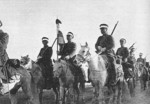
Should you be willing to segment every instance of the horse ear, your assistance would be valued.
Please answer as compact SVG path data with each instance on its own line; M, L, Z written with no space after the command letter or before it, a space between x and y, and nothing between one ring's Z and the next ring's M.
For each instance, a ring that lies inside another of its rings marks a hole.
M29 56L30 55L26 55L27 59Z
M88 47L88 43L86 41L85 46Z

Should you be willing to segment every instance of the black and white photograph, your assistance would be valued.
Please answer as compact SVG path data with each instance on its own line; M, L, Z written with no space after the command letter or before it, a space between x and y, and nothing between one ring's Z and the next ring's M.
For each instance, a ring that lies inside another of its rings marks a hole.
M150 0L0 0L0 104L150 104L150 27Z

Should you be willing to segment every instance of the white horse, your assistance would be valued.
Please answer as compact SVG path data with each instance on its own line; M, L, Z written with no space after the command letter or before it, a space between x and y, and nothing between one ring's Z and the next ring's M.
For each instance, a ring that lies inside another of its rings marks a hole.
M90 47L89 49L87 42L85 46L81 46L81 48L75 59L75 61L79 66L83 66L81 65L86 62L88 63L89 73L89 80L91 81L92 85L94 88L94 98L92 102L99 102L100 104L104 102L107 103L111 102L110 101L110 98L113 98L113 103L117 102L119 104L121 103L121 99L122 89L123 88L127 86L128 85L124 83L124 75L123 70L121 65L117 64L115 65L117 72L118 81L115 86L105 86L107 82L108 72L107 74L107 69L106 67L108 63L107 60L106 56L100 55L96 54L98 53L93 52L93 54L90 53ZM124 85L126 86L123 86Z

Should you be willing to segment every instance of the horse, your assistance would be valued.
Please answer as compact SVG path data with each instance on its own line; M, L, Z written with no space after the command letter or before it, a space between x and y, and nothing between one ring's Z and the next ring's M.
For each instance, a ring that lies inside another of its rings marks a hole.
M57 77L59 80L60 87L59 91L60 89L59 103L61 104L65 104L67 101L66 102L67 98L66 96L68 95L68 97L71 96L71 98L75 98L72 100L74 101L70 103L74 103L75 101L76 100L77 100L77 104L78 104L79 100L80 91L78 85L80 83L81 90L83 93L84 89L84 82L83 77L80 71L81 70L76 69L76 67L71 64L69 64L71 63L65 60L59 60L61 59L55 61L54 59L54 71L53 69L54 73L54 77ZM77 93L77 97L75 97L75 93ZM74 97L73 96L74 93ZM83 98L82 100L84 100ZM83 102L84 104L84 101Z
M133 64L132 66L131 64L127 62L123 62L122 64L124 73L124 77L128 85L129 92L131 97L134 97L135 95L135 91L136 81L135 83L136 78L135 80L136 76L135 77L136 73L136 70Z
M88 47L88 43L86 41L86 45L82 46L81 47L81 48L75 59L75 61L80 67L83 63L87 62L89 67L89 80L91 81L92 85L94 88L94 100L93 98L92 103L98 102L96 103L103 104L105 102L107 104L109 104L111 100L111 96L112 98L112 103L118 102L116 103L119 104L121 103L121 98L123 89L126 87L126 83L125 85L124 80L123 70L117 69L122 72L119 74L120 76L115 86L106 86L108 76L107 69L106 64L107 66L107 62L104 57L103 59L104 56L100 55L96 54L98 53L92 52L95 54L91 54L89 50L91 49ZM118 66L120 66L119 64Z
M28 55L26 56L21 56L21 60L19 61L21 61L21 65L30 72L31 75L34 80L36 80L36 85L34 85L38 87L37 88L39 91L39 93L35 93L37 94L35 95L40 97L38 98L40 102L40 104L42 104L42 101L43 89L46 89L45 84L46 86L45 77L43 75L42 67L32 60L30 59ZM51 83L52 85L53 91L55 92L56 98L56 104L58 103L57 100L58 102L58 97L59 91L58 93L59 84L57 79L53 79L53 82L55 83Z
M138 62L136 64L136 68L138 71L138 77L140 81L141 89L141 90L145 90L146 88L146 83L148 80L148 72L145 66L142 64Z
M37 82L36 83L36 79L34 79L32 80L31 74L23 67L18 64L17 67L15 66L17 61L14 60L19 60L17 59L9 59L6 63L4 67L7 71L5 74L5 76L7 72L7 76L9 72L10 75L8 76L12 77L16 77L16 75L19 76L20 81L15 84L13 88L9 91L7 92L9 92L9 96L11 104L17 104L18 101L17 96L18 95L16 95L19 88L23 88L22 89L27 98L26 102L28 103L26 104L39 104L39 100L36 98L39 97L34 94L37 93L37 91L36 86L35 86ZM2 83L2 85L5 84L4 85L8 84L9 87L10 83L6 83L6 84ZM41 76L37 76L37 81L38 79ZM14 62L13 64L12 61L14 61ZM34 91L35 93L33 93Z

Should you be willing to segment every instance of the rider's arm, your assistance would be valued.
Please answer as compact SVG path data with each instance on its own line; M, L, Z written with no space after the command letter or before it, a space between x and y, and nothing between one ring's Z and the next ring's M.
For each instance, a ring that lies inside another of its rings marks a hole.
M128 48L125 48L124 52L125 50L124 58L128 58L129 56L129 52Z
M9 35L6 33L4 33L4 34L0 41L0 47L3 47L5 50L7 47L7 46L9 39Z
M113 37L110 35L107 37L107 41L106 44L107 42L106 49L109 50L114 48L114 46L115 46Z
M95 43L95 48L98 52L99 49L98 48L100 40L101 37L100 36L97 40L96 45Z
M75 54L77 45L76 47L76 43L73 43L71 48L72 48L70 53L69 56L69 57L73 57Z

